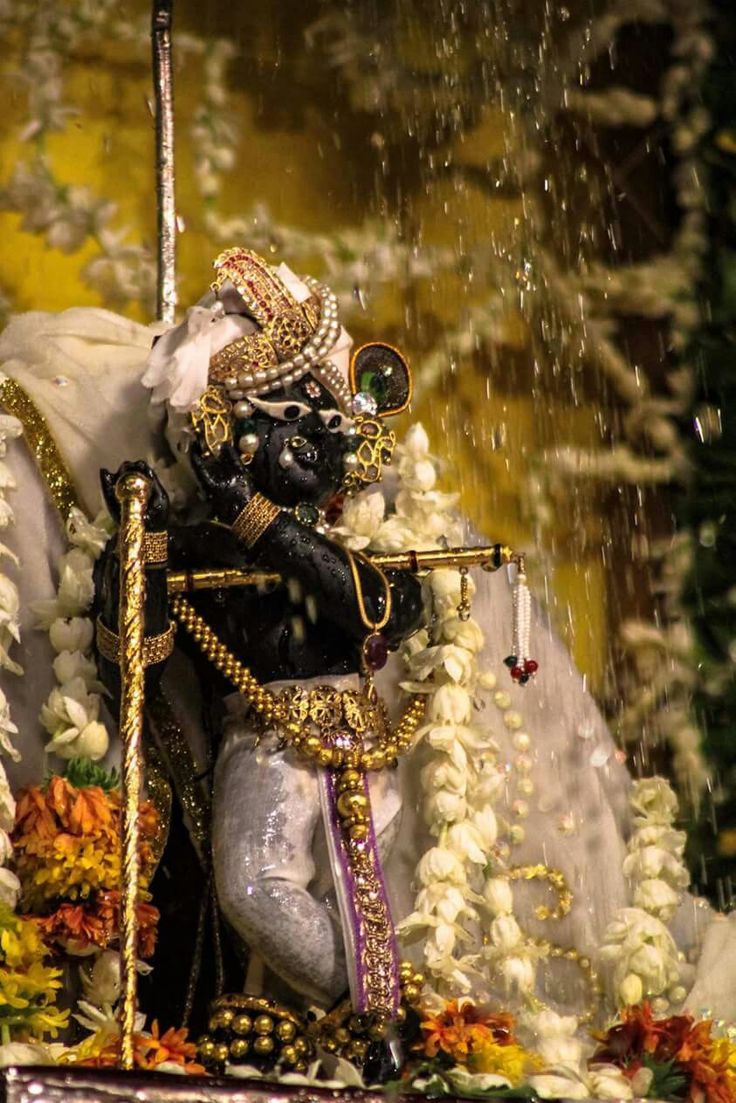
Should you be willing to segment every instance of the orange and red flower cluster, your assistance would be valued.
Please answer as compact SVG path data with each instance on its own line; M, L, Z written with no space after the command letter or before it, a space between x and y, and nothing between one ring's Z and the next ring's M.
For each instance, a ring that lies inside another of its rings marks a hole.
M158 1023L154 1022L150 1032L137 1032L134 1036L134 1060L136 1068L151 1071L160 1070L163 1065L177 1065L189 1074L205 1074L205 1068L193 1060L196 1055L196 1044L187 1040L187 1030L170 1028L160 1036ZM75 1048L73 1063L76 1067L90 1067L105 1068L118 1066L120 1061L120 1034L101 1031L82 1042Z
M713 1038L711 1020L695 1022L692 1016L685 1014L657 1020L647 1002L624 1011L623 1020L598 1037L603 1044L593 1057L594 1062L606 1061L616 1064L632 1077L643 1067L666 1070L668 1075L679 1074L684 1080L685 1099L690 1103L736 1103L736 1046L726 1038Z
M539 1062L519 1044L514 1032L514 1017L507 1013L485 1013L469 1000L447 1002L441 1013L427 1017L421 1024L423 1035L422 1049L426 1058L465 1066L473 1073L497 1074L505 1077L514 1085L520 1084L526 1075L537 1069Z
M47 944L74 951L94 946L105 948L118 938L121 873L121 798L119 790L106 791L97 785L77 788L66 779L55 775L45 788L31 787L19 793L13 837L16 870L21 882L21 909L38 917ZM142 802L139 813L142 898L138 906L140 934L139 955L150 956L154 951L158 911L147 902L146 890L155 866L152 843L158 824L157 812L149 802Z

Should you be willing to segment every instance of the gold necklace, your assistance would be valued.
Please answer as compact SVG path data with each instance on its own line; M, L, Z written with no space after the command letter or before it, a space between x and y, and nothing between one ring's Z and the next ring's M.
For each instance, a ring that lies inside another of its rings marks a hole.
M377 565L372 563L359 553L345 549L353 581L358 609L361 620L368 633L362 642L361 653L364 674L369 693L373 693L373 673L384 666L388 657L388 646L380 631L388 624L392 611L392 596L390 582L381 568ZM362 583L356 562L356 558L373 569L379 576L383 585L385 598L383 615L376 622L369 617L365 605Z
M330 745L322 731L319 736L305 732L305 720L310 719L319 727L319 715L325 715L325 686L303 692L306 706L296 706L294 694L289 691L278 695L262 686L252 673L226 646L186 599L178 594L171 604L172 615L192 637L206 657L246 699L266 725L275 725L282 740L308 759L331 769L377 770L395 765L397 757L409 750L425 708L425 696L413 695L403 715L393 727L387 723L381 726L378 736L378 746L370 749L352 750ZM361 725L365 731L365 718L352 720L349 710L352 706L360 713L362 695L353 693L349 698L345 693L344 718L356 731ZM364 708L376 709L375 700L369 690Z

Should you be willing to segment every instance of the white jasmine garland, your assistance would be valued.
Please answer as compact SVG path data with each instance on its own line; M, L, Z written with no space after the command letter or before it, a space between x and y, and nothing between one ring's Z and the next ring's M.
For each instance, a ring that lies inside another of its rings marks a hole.
M94 626L88 612L94 597L93 573L95 560L99 557L111 533L113 523L105 511L91 521L77 508L72 508L67 521L67 531L72 547L60 558L58 591L54 600L36 602L33 607L40 626L47 628L52 647L57 653L52 667L59 684L51 692L40 713L41 724L51 737L46 750L63 758L86 757L96 761L104 757L109 747L109 735L99 716L102 689L92 649Z
M615 1006L636 1004L645 998L656 998L662 1011L682 992L681 967L676 944L666 924L674 915L690 878L682 859L685 840L684 833L674 829L673 824L678 808L677 798L666 780L658 776L634 781L629 801L634 815L634 831L628 844L622 870L631 884L632 906L621 909L606 929L600 958L608 967L609 994Z
M421 940L424 970L429 978L429 996L485 995L496 981L525 998L534 988L538 953L514 920L511 888L495 853L500 828L492 805L505 785L505 775L497 761L498 748L487 726L477 723L474 702L480 688L495 688L495 676L478 670L478 656L484 644L483 631L473 619L461 620L456 611L461 597L459 572L441 568L432 572L427 581L433 608L432 639L425 630L408 642L404 652L408 677L402 688L427 695L425 722L416 735L427 759L421 770L422 812L435 843L420 859L415 874L416 895L414 910L399 926L399 934L406 944ZM339 525L331 531L351 547L398 551L412 548L429 549L463 541L455 509L458 496L436 490L437 476L424 428L414 424L397 450L399 486L392 511L387 514L384 497L373 488L348 502ZM507 694L497 694L497 704L509 725L520 728L522 722L517 713L510 714ZM494 871L484 895L487 870ZM488 927L487 945L483 946L483 927ZM471 597L475 583L468 578Z

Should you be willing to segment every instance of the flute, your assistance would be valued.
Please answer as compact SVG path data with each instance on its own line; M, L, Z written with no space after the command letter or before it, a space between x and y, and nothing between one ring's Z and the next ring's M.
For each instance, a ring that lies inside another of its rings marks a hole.
M466 568L478 566L487 571L492 572L521 558L509 547L500 543L488 546L466 547L395 553L375 553L366 555L370 562L385 570L406 570L418 574L444 567ZM232 568L200 568L200 569L169 571L167 578L168 592L174 594L203 590L250 586L261 587L283 581L279 573L260 570Z

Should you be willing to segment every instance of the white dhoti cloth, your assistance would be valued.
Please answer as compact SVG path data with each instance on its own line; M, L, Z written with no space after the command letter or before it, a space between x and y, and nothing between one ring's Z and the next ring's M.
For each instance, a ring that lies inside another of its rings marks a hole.
M302 761L291 748L278 749L276 737L270 733L259 741L260 730L248 705L239 694L226 698L225 736L216 763L213 800L213 864L219 903L230 924L266 965L295 991L323 1007L329 1006L348 989L349 972L322 809L318 769ZM386 856L398 832L401 804L396 774L388 770L368 775L373 819L382 859ZM267 688L274 692L296 685L304 689L327 685L338 690L359 688L358 675L270 683Z

